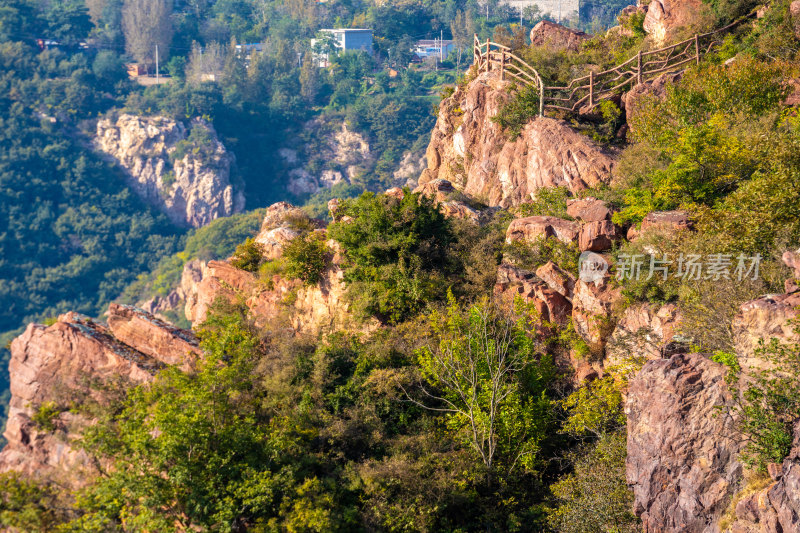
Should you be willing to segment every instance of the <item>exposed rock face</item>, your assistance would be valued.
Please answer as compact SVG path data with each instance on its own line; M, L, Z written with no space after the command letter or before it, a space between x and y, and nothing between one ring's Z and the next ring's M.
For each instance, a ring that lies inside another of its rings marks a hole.
M427 164L424 152L416 153L418 152L409 151L404 154L399 163L398 167L393 173L393 179L395 183L401 186L407 186L413 189L417 185L417 181L420 174L427 166Z
M683 77L683 71L672 73L668 72L660 75L652 80L644 81L642 84L634 85L632 89L623 94L622 99L622 103L625 110L627 122L630 125L638 110L637 108L642 97L653 97L661 99L666 99L667 87L676 83Z
M674 39L681 30L700 20L701 15L709 8L700 0L652 0L647 7L647 11L643 25L644 30L651 36L657 45L662 45Z
M567 200L567 214L576 219L583 222L598 222L611 220L612 212L610 208L604 201L591 197L585 198L572 198Z
M608 276L593 282L587 282L581 279L576 281L573 299L573 308L572 315L573 325L576 331L587 343L599 347L603 347L608 337L613 330L612 315L615 306L622 296L621 288L613 286Z
M102 402L104 393L89 383L97 382L121 386L149 381L157 370L164 366L163 361L179 359L188 366L199 352L196 339L191 333L170 327L140 310L122 306L112 306L113 327L107 327L75 313L64 314L50 327L31 323L24 333L11 343L10 379L11 397L8 419L4 435L8 442L0 454L0 471L16 470L30 476L50 479L69 486L80 485L92 471L87 455L70 444L70 438L89 422L84 416L66 411L72 404L80 405L90 398ZM52 420L56 431L39 428L32 418L44 402L53 402L63 411Z
M797 319L800 302L800 293L796 292L790 294L768 295L742 304L739 313L734 317L733 324L734 343L736 352L739 356L739 362L744 370L765 368L768 363L755 354L761 340L768 341L773 338L783 343L800 342L800 334L796 331L797 325L790 322Z
M618 322L608 342L606 349L606 365L618 364L630 356L642 356L648 359L657 359L672 355L678 347L672 342L678 330L681 320L681 315L675 304L666 304L659 307L652 304L638 304L626 309L623 315Z
M449 196L456 192L456 190L452 183L448 180L439 178L427 182L418 186L414 191L415 192L430 197L437 202L443 202L447 200Z
M537 46L548 46L557 49L564 49L574 51L579 51L581 46L584 41L589 39L591 36L581 31L573 30L561 25L547 20L543 20L536 24L532 29L530 33L530 40L532 45Z
M677 354L670 358L650 361L630 383L626 407L628 426L627 480L633 489L635 512L641 517L645 533L710 533L719 531L718 520L727 507L741 477L742 467L737 460L740 444L734 433L734 419L720 414L719 407L729 405L732 399L724 380L726 369L700 354Z
M509 226L506 233L506 242L509 244L520 240L532 243L544 238L550 237L554 237L565 243L576 242L580 231L580 224L575 222L549 216L533 216L513 220Z
M614 154L571 128L566 122L546 117L538 117L530 121L516 140L511 141L491 119L511 97L508 90L510 82L501 80L495 71L480 74L465 90L457 88L454 94L440 103L439 115L427 152L428 168L423 171L419 181L421 185L439 178L450 180L455 187L471 197L486 199L488 205L510 207L530 200L537 190L543 187L564 186L575 192L610 181L615 159Z
M360 134L348 128L346 122L331 121L318 118L305 123L303 130L309 133L309 139L280 149L279 154L288 168L289 181L288 188L289 192L296 195L312 194L322 188L328 188L340 183L348 183L361 172L369 169L374 163L375 157L366 139ZM309 165L312 160L324 161L321 169ZM412 166L414 161L409 161L406 166Z
M245 202L243 194L231 182L231 168L233 157L217 139L216 134L210 124L198 119L192 121L191 128L202 129L207 140L196 155L192 149L199 147L192 144L183 157L172 162L172 156L179 147L179 143L188 143L187 129L183 124L164 117L141 117L123 114L114 122L108 119L100 120L97 125L96 147L114 159L125 171L129 184L140 197L163 210L175 224L186 226L200 227L217 218L240 212L244 209Z
M116 339L130 346L135 346L139 351L152 358L165 364L178 366L187 371L192 368L192 364L201 354L196 337L191 333L173 326L140 309L131 306L114 304L109 306L109 312L107 321L110 332Z
M499 266L496 284L494 290L495 294L501 297L512 298L517 294L525 300L534 303L541 320L562 325L568 321L571 305L565 296L550 287L532 272L504 263Z
M546 283L551 288L563 296L571 303L574 292L574 288L576 281L573 275L566 271L551 261L539 267L536 271L536 276Z
M581 251L588 251L599 252L611 249L614 242L621 238L621 234L613 223L609 220L600 220L602 221L588 222L582 226L578 238L578 246Z

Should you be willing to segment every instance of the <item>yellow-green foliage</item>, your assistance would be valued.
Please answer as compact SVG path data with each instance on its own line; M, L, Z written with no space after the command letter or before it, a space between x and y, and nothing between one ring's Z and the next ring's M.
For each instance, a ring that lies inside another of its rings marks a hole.
M56 402L50 401L42 403L37 409L32 418L33 421L40 430L51 432L56 429L55 421L62 411Z

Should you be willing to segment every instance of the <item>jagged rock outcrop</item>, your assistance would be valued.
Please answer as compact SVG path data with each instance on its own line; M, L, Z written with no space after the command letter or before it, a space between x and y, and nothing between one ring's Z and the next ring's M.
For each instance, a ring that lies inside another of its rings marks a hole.
M200 227L217 218L240 212L244 209L245 201L240 187L234 187L231 181L232 156L217 138L212 126L201 119L194 119L189 127L204 132L194 137L203 139L202 146L188 138L189 133L183 124L165 117L143 117L123 114L115 121L104 119L98 121L95 147L113 159L124 170L131 188L147 202L160 208L178 225Z
M206 262L198 259L193 259L184 264L179 284L165 295L156 295L145 301L137 302L136 307L156 316L162 320L169 320L161 313L177 310L185 306L189 298L196 294L196 285L202 280L202 271L205 266Z
M248 308L258 326L282 324L300 333L314 333L340 326L346 326L352 319L345 296L345 287L338 244L330 239L327 244L331 252L329 263L322 275L321 281L314 285L304 285L301 281L287 279L277 273L268 280L235 267L227 261L210 261L203 267L201 279L194 286L186 299L185 316L195 327L205 321L214 302L220 298L232 303L242 303ZM265 259L276 259L280 257L286 244L301 233L293 226L299 217L305 217L299 209L285 202L280 202L268 208L261 229L255 241L269 244L269 239L276 239L266 249ZM339 203L331 201L330 207L333 215ZM369 329L375 325L370 322L365 327ZM324 228L313 231L324 232ZM282 240L277 242L278 234Z
M407 186L413 189L417 186L417 181L420 174L427 166L426 158L424 152L408 151L402 157L397 168L393 173L393 182L401 186Z
M536 117L525 126L517 139L512 141L492 119L511 97L509 90L510 82L500 80L496 70L481 74L464 89L458 87L451 97L444 99L440 105L438 118L426 153L428 166L420 176L419 183L423 185L438 178L446 179L470 197L483 199L491 206L510 207L530 200L537 190L544 187L564 186L575 192L610 182L616 154L572 129L565 121L544 117Z
M506 233L506 242L509 244L519 241L523 241L533 243L544 238L553 237L567 244L571 243L576 241L580 232L580 224L576 222L549 216L532 216L513 220L509 226Z
M533 272L505 263L499 266L494 292L498 296L502 298L512 298L518 295L525 300L533 303L542 321L563 325L567 323L572 306L565 296L552 288Z
M657 45L663 45L675 39L681 31L686 32L686 28L700 21L703 14L709 11L709 7L700 0L652 0L646 6L647 10L643 24L643 28Z
M719 409L732 403L733 399L724 379L727 369L700 354L678 354L669 358L650 361L630 383L626 406L628 425L627 479L634 492L634 511L641 517L645 533L710 533L719 531L718 521L728 506L742 476L742 466L737 459L741 444L734 428L735 420Z
M678 72L669 72L662 74L655 78L633 86L630 90L624 93L621 100L622 105L625 111L627 121L630 126L638 111L642 98L646 98L651 97L665 100L667 92L667 87L676 83L683 77L683 71Z
M681 313L675 304L667 304L660 306L646 303L631 306L626 309L617 323L606 347L606 366L619 364L631 356L642 357L649 359L657 359L673 355L677 350L684 351L686 347L674 340L681 323Z
M563 49L573 51L579 51L583 42L591 38L591 36L581 31L571 29L551 21L546 20L542 20L533 27L530 33L531 46L547 46L557 49Z
M622 298L622 289L613 283L611 277L607 275L593 281L587 281L579 278L576 282L573 297L572 321L576 332L588 343L596 348L603 348L615 325L613 319L615 307Z
M167 363L178 362L184 366L190 366L199 353L197 341L191 333L167 325L145 312L126 306L112 306L109 313L111 325L107 326L75 313L63 314L51 327L33 323L11 343L9 416L4 434L7 444L0 453L0 471L17 470L29 476L51 480L69 487L80 486L93 471L87 454L72 444L70 439L91 421L83 413L68 411L72 407L78 407L90 400L100 402L108 401L102 388L92 385L97 383L122 387L149 381L155 373ZM34 421L35 412L47 402L57 410L47 428Z
M360 173L368 170L374 165L375 157L367 140L360 134L350 129L344 121L333 121L320 118L316 118L304 124L303 131L307 133L307 138L298 139L277 151L288 169L288 191L295 195L312 194L322 188L331 187L340 183L348 183ZM310 166L311 161L323 162L321 167L317 164ZM413 161L407 161L406 166L413 165Z

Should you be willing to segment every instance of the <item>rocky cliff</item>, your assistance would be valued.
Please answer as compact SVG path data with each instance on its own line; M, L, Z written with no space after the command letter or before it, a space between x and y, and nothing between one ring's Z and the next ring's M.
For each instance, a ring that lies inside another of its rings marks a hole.
M531 199L539 188L562 186L575 193L585 189L610 182L615 162L615 153L577 132L564 121L545 117L534 118L526 125L517 139L513 140L492 119L511 97L509 91L511 82L500 80L499 73L482 73L464 87L458 87L452 95L441 102L437 121L426 154L428 167L420 175L419 183L424 184L438 178L449 180L457 188L472 197L480 199L493 206L514 206Z
M194 119L188 128L182 123L163 117L142 117L124 114L115 120L103 119L98 122L94 146L122 167L132 189L147 202L163 210L175 224L185 226L200 227L217 218L240 212L244 209L245 202L241 187L231 182L231 169L234 159L218 139L211 125L200 119Z
M169 364L189 368L200 353L197 341L192 333L171 326L145 312L126 306L111 304L106 325L75 313L63 314L53 325L30 324L24 333L11 343L10 376L11 396L8 419L4 434L7 444L0 453L0 471L16 470L30 476L47 479L66 486L76 486L93 474L94 468L87 455L73 441L83 427L92 422L88 406L93 402L108 402L110 390L149 381L157 370Z

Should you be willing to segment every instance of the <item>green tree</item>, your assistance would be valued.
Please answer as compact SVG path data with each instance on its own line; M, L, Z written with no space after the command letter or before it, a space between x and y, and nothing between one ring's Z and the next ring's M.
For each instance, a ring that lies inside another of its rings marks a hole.
M424 408L447 413L449 429L463 437L480 459L486 469L487 481L491 485L497 472L506 477L516 469L533 470L539 458L540 444L551 424L551 402L545 391L555 373L550 358L540 353L538 344L530 332L535 325L531 313L518 300L514 315L485 299L465 310L451 296L446 313L433 312L429 318L438 342L435 347L419 349L417 355L422 375L430 386L420 385L423 400L413 400Z
M336 215L351 218L330 224L327 234L343 246L345 258L345 279L350 285L348 291L363 312L388 321L398 322L418 312L429 302L444 296L445 288L443 281L448 266L447 249L453 238L450 225L430 198L408 191L402 199L367 193L356 199L343 201Z

